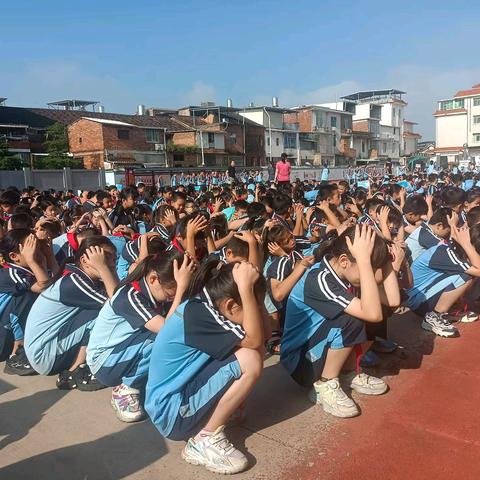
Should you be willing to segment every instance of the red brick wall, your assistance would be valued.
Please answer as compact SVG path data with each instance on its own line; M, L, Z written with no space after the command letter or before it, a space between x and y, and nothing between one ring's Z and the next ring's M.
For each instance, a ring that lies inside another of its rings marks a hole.
M141 128L107 125L103 125L103 137L104 147L108 150L140 151L155 151L155 144L146 141L146 136L145 129ZM123 130L129 130L129 139L118 139L118 129ZM163 131L159 131L159 135L160 143L163 143Z
M357 121L353 121L353 131L368 132L369 130L369 121L367 120L359 120Z
M173 133L172 138L172 142L177 145L194 146L196 145L196 139L195 132L179 132L177 133Z
M76 155L84 152L104 151L104 147L102 131L102 124L84 119L78 120L80 121L75 122L68 127L69 150L76 156L80 156L82 155Z
M310 110L304 110L306 111L301 111L294 113L284 114L284 123L298 123L300 132L312 132L312 118L313 112Z

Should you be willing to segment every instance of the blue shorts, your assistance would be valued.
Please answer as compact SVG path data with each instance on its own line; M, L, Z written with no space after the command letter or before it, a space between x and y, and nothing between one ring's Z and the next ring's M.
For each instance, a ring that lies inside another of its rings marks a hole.
M417 314L424 315L429 312L433 311L441 295L445 292L452 291L464 285L464 284L473 277L466 274L446 275L442 278L437 279L424 290L420 290L414 286L406 292L408 297L407 303L408 307Z
M144 330L133 335L115 347L105 361L98 371L94 372L95 376L105 385L114 387L123 383L134 388L143 389L146 384L151 354L156 334L148 330Z
M242 374L240 365L235 355L231 354L227 359L221 361L212 359L186 386L182 393L182 400L180 409L172 429L167 438L174 440L186 440L196 434L205 426L218 403L225 393L230 387L234 381L240 378Z
M324 368L327 355L329 349L340 349L361 344L367 341L367 336L364 322L356 318L344 313L333 320L325 320L302 348L299 362L292 374L292 378L301 385L306 387L311 386L320 379Z
M91 329L98 314L98 310L83 310L73 317L59 330L57 338L57 345L55 359L54 363L48 375L53 375L69 369L76 360L81 346L87 346Z

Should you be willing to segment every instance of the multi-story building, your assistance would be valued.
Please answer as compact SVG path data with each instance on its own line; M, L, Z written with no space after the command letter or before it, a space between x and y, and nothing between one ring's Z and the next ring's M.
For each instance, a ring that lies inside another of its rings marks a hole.
M401 150L401 155L407 157L417 153L418 149L418 144L422 136L414 131L415 126L418 123L405 120L403 122L403 144Z
M256 166L265 165L265 127L239 114L240 109L229 106L217 106L211 103L207 105L185 107L177 111L179 115L191 117L193 123L200 121L206 122L210 127L210 131L223 132L225 137L225 156L218 165L227 166L233 159L238 166Z
M389 158L395 161L399 161L402 153L403 141L404 115L403 111L407 104L401 97L405 92L393 89L358 92L341 98L350 109L350 104L355 103L355 112L353 116L353 133L351 146L357 151L357 159L384 159Z
M332 166L349 164L355 157L355 153L350 146L350 141L352 133L352 113L319 105L306 105L293 108L291 113L284 114L284 121L287 128L291 127L299 132L300 148L300 157L302 165L307 162L317 165L326 164Z
M436 126L436 141L435 151L436 159L443 165L465 164L472 161L480 164L480 84L476 84L471 89L459 91L451 98L438 101L438 109L434 114Z
M292 109L279 108L278 106L250 106L238 111L239 115L248 119L255 123L264 127L264 131L265 139L264 143L266 160L275 162L278 161L283 153L287 153L297 165L301 163L300 152L300 143L299 132L295 125L284 123L284 114L292 113ZM274 104L276 105L277 101L274 97Z

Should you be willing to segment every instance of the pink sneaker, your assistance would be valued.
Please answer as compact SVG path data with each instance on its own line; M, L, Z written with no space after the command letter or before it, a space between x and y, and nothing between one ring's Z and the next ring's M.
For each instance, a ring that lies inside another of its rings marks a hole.
M122 384L112 389L112 393L111 404L116 414L120 421L128 423L137 422L142 420L147 416L141 404L141 398L140 391L126 385Z

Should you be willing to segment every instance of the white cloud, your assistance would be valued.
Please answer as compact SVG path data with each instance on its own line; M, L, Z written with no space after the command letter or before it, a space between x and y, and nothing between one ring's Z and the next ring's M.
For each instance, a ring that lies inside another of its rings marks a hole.
M182 103L181 107L182 106L193 105L198 105L202 102L209 101L215 101L217 95L215 87L213 85L207 84L201 81L196 81L193 85L191 89L179 97Z
M91 74L88 69L72 62L49 61L35 63L27 65L23 71L16 71L14 75L3 76L0 82L0 89L9 99L9 105L34 106L46 106L47 102L56 100L73 98L99 101L106 107L107 111L129 111L134 112L137 103L142 103L142 98L138 98L113 77L107 74Z

